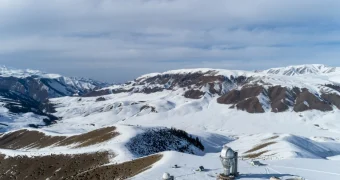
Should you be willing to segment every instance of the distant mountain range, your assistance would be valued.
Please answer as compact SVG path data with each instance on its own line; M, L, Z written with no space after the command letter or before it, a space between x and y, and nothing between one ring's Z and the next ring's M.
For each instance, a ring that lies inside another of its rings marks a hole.
M67 77L57 74L50 74L35 70L23 70L8 68L4 66L0 66L0 103L3 109L2 117L7 121L11 121L21 116L22 113L33 113L37 115L44 116L45 122L49 122L58 119L58 118L48 114L54 111L48 104L48 100L52 98L68 96L80 96L98 89L109 86L110 84L89 79L81 78ZM9 115L7 112L13 113ZM6 122L2 123L6 125Z
M207 94L220 97L216 100L222 104L230 104L232 108L246 111L250 113L263 113L267 111L278 112L282 112L291 109L296 112L298 112L315 109L322 111L330 111L336 108L340 108L340 68L332 67L328 67L324 65L316 65L307 65L291 66L279 68L274 68L266 70L253 72L249 71L226 70L220 69L188 69L168 71L163 73L154 73L141 76L135 80L122 85L117 85L91 92L86 96L96 96L108 94L129 93L143 93L150 94L167 90L175 91L182 90L184 98L199 99Z
M97 89L99 89L110 85L110 84L97 81L90 79L81 78L67 77L57 74L50 74L35 70L26 70L12 69L2 66L0 69L0 82L1 80L0 89L3 90L7 90L17 92L21 94L26 95L38 101L43 101L49 98L53 98L57 97L78 95L82 95Z
M44 73L40 71L11 69L4 67L0 67L0 99L2 104L3 112L9 112L20 115L20 113L33 113L45 117L49 117L49 122L58 119L51 114L55 112L54 107L56 105L49 103L51 98L70 96L98 97L98 100L104 99L101 96L112 94L128 94L139 93L148 94L151 98L153 94L165 91L179 93L183 98L192 99L200 99L206 96L216 97L218 104L227 104L226 108L245 111L249 113L281 112L290 111L300 112L311 110L317 110L326 112L336 109L340 109L340 68L327 66L318 64L307 65L291 66L258 71L225 70L223 69L190 69L174 70L161 73L154 73L141 76L132 81L122 84L113 85L89 79L65 77L61 75ZM158 107L151 107L146 104L144 108L150 108L157 112ZM84 113L89 114L93 111Z

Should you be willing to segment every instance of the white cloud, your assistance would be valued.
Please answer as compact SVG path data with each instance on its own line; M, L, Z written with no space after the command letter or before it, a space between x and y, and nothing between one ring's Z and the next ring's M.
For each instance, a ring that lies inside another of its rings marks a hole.
M196 0L51 0L1 0L0 7L0 63L8 63L13 66L22 65L21 61L30 61L25 57L30 57L33 68L44 68L48 66L55 66L61 62L68 62L73 67L90 69L94 68L113 69L122 71L121 80L127 80L125 77L151 71L164 70L168 68L195 67L199 66L244 69L257 69L260 65L265 68L279 62L282 65L301 63L326 63L332 65L338 65L336 59L339 54L340 30L339 32L340 1L334 0L284 0L212 0L208 1ZM78 69L76 75L83 75ZM104 70L101 75L97 75L99 78L104 75ZM55 69L62 73L63 69ZM84 72L85 77L89 73Z

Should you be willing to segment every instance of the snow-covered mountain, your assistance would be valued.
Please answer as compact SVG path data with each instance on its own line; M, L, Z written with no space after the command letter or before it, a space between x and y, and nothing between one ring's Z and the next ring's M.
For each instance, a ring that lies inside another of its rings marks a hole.
M271 70L258 72L238 71L215 69L189 69L170 71L162 73L156 73L144 75L132 81L122 85L117 85L91 92L86 96L97 96L110 94L129 93L140 93L151 94L164 91L170 91L181 92L185 98L195 99L199 99L208 94L214 97L218 97L217 102L223 104L230 104L232 108L246 111L250 113L263 113L268 111L275 112L292 111L299 112L314 109L322 111L330 111L340 108L340 75L336 71L330 72L332 68L327 68L322 65L303 65L295 67L278 68L278 74L273 74ZM294 76L291 74L279 73L286 69L294 69L301 74ZM306 73L314 70L314 74Z
M339 166L340 146L340 78L337 68L331 68L321 65L303 65L294 67L278 68L281 73L272 73L268 70L255 72L249 71L214 69L184 69L144 75L124 84L114 85L94 90L79 96L62 96L54 98L48 98L48 102L37 104L37 112L26 107L27 112L21 113L9 112L10 107L5 104L12 103L12 111L36 101L32 96L20 96L16 93L7 95L3 92L1 101L4 105L0 108L1 118L4 125L0 139L0 179L8 179L13 176L19 178L32 177L38 179L120 179L161 179L163 173L168 172L180 180L215 180L218 173L223 172L219 158L221 147L226 144L239 152L239 163L240 179L261 180L276 176L286 180L301 177L311 180L327 179L338 180L340 176ZM265 165L257 167L250 164L251 160L258 160ZM46 116L58 118L52 122L45 120ZM200 166L204 166L206 170L202 172L194 171ZM282 72L294 68L295 74ZM16 78L31 78L32 76L18 76ZM28 122L37 126L27 127ZM17 103L15 99L26 97ZM39 122L49 122L40 125ZM36 75L40 78L45 75Z
M68 77L56 74L50 74L35 70L21 70L0 66L0 94L1 112L0 116L2 117L2 126L0 126L1 131L8 128L9 123L16 127L16 120L26 118L26 125L37 126L47 124L59 118L52 115L48 114L54 110L48 104L48 99L53 98L67 96L79 96L104 87L109 86L109 84L89 79Z
M284 75L291 76L299 75L316 74L316 75L321 74L335 73L340 73L340 68L338 67L331 67L321 64L304 64L306 65L287 66L288 67L271 68L266 70L260 71L256 71L258 72L262 72L270 74Z
M66 96L81 95L85 94L94 90L108 86L110 84L89 79L81 78L67 77L57 74L52 74L44 73L40 71L36 70L24 70L9 68L2 66L0 69L0 78L1 82L0 89L13 91L30 96L32 98L38 101L43 101L49 98L59 97Z

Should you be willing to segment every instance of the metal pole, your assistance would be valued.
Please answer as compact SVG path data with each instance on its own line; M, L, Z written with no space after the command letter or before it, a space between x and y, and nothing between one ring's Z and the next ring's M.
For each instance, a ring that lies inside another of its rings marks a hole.
M236 177L238 174L238 152L235 152L235 166L234 170L235 168L234 176Z

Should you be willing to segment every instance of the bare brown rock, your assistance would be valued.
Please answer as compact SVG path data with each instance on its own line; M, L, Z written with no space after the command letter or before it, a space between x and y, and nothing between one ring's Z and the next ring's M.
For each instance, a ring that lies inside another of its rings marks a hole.
M287 93L288 93L286 88L279 86L273 86L275 87L270 87L268 90L268 95L271 101L271 104L272 112L283 112L287 110L289 108L287 104L286 98L288 98L290 97L287 97Z
M217 99L217 102L221 104L234 104L240 101L240 91L236 90L231 90L231 91L224 95L223 95Z
M262 106L257 97L253 97L246 99L236 104L237 109L247 111L249 113L263 113L265 112L263 108L262 107Z
M185 92L184 97L192 99L200 99L204 94L205 93L199 90L189 90Z
M262 86L246 86L242 88L240 92L240 98L241 100L245 100L247 98L254 97L260 95L260 93L262 93L264 89Z
M294 109L295 112L299 112L313 109L323 111L329 111L333 110L329 103L326 102L321 100L313 94L311 93L306 89L302 89L302 92L299 93L295 102Z
M223 95L217 99L218 103L225 104L234 104L244 100L251 97L255 97L259 95L264 90L262 86L250 86L246 87L243 87L240 91L238 90L232 90L226 94L224 95Z
M340 96L336 94L322 94L321 96L322 98L336 106L339 110L340 108Z
M250 113L263 113L264 111L261 104L258 99L257 96L264 91L263 87L261 86L244 86L240 91L238 90L232 90L226 94L221 96L217 100L218 103L223 104L234 104L231 108L236 107L237 109L246 111Z
M218 87L218 89L215 89L215 84L216 83L208 83L209 87L209 92L212 94L219 94L220 96L222 89L222 84L221 83L217 84L216 84Z

